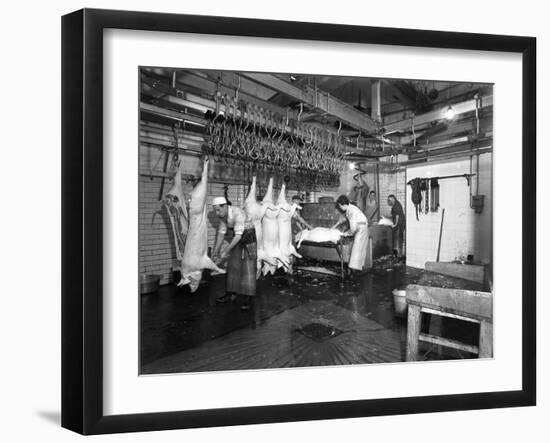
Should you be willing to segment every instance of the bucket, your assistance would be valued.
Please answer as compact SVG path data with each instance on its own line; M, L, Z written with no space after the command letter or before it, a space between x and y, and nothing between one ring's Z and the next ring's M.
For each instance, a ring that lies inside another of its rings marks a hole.
M140 275L140 294L147 294L156 292L159 286L161 276L154 274L147 275Z
M394 301L395 315L399 317L405 317L407 313L407 308L406 291L404 290L394 289L392 292Z

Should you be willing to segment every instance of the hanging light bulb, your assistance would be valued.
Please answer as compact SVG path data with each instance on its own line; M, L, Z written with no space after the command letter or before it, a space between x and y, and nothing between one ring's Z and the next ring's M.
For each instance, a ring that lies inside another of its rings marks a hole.
M445 118L448 120L452 120L454 118L455 114L454 110L453 110L451 105L450 104L445 114Z
M454 118L455 114L454 110L452 108L450 103L450 99L451 93L450 94L451 85L448 85L447 90L448 95L447 100L447 101L449 104L448 109L447 110L445 114L445 118L448 120L452 120Z
M351 170L355 170L355 166L356 166L354 162L350 162L348 165L349 169Z

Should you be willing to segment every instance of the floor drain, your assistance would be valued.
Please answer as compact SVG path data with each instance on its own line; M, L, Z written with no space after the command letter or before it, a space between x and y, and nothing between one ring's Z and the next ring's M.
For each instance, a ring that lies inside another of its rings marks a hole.
M344 332L332 326L320 323L311 323L301 327L296 330L305 336L313 340L320 341L324 341L335 337Z

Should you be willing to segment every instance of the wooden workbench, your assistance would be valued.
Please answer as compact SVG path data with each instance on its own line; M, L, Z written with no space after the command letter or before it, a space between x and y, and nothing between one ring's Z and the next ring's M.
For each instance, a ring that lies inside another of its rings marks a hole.
M492 293L467 289L455 288L446 288L414 284L406 286L406 294L408 306L407 341L406 361L414 361L418 359L418 351L419 341L431 343L477 354L481 358L490 358L493 354L493 338L492 329L493 317L492 313L493 301ZM421 333L421 320L422 314L437 315L480 324L479 342L478 346L467 345L461 342L429 334Z

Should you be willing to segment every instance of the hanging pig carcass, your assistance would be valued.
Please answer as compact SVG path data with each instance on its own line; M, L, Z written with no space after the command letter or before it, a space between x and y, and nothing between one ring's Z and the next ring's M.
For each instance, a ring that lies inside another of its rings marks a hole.
M191 193L189 204L189 226L185 243L181 264L181 271L182 277L178 285L179 287L189 284L191 292L196 292L202 277L202 269L209 269L218 274L223 274L226 272L217 266L207 255L207 229L206 200L208 180L208 160L204 160L201 180L195 187Z
M287 202L285 194L287 185L283 184L277 201L278 213L277 217L279 236L279 248L282 256L289 265L291 264L295 257L301 258L302 256L297 253L292 242L292 218L298 206L296 203L291 205ZM292 268L289 266L286 268L287 272L291 272Z
M264 261L262 271L263 275L272 274L276 271L277 268L283 266L288 267L289 265L288 261L282 255L279 244L279 226L277 218L280 209L273 203L273 178L270 178L267 191L262 201L262 208L264 215L262 219L262 226L263 248L268 257L272 257L278 261L274 264Z
M262 228L262 222L267 206L259 203L256 198L257 188L257 181L256 176L254 176L251 184L249 193L246 199L245 198L244 208L247 215L253 223L255 231L257 243L257 278L260 274L262 269L262 264L265 262L272 266L276 266L277 260L273 257L269 256L264 248L264 244Z
M162 202L168 213L170 220L175 243L176 256L179 262L183 257L183 253L189 225L188 202L183 190L181 178L181 171L179 167L174 178L174 185L165 195Z

